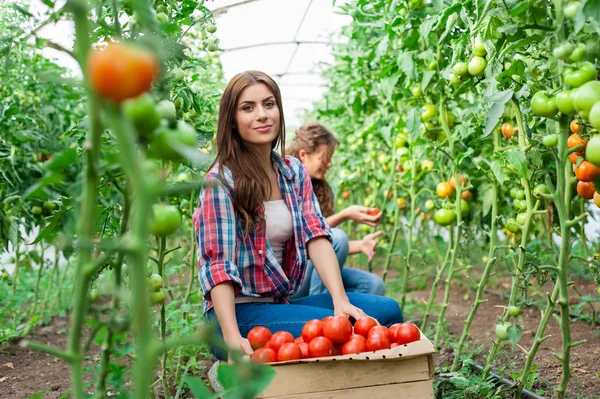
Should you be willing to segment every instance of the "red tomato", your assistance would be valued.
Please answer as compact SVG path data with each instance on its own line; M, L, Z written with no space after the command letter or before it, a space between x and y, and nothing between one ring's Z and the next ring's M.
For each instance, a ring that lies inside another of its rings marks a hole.
M417 327L413 324L409 323L406 323L397 329L396 334L396 341L400 344L405 344L420 340L420 332Z
M592 182L596 180L600 175L600 169L591 163L587 161L583 161L575 170L575 175L579 181L588 182Z
M367 338L373 335L374 334L379 334L383 335L390 341L394 340L391 336L388 328L382 325L379 325L372 328L371 329L368 334Z
M323 323L325 323L329 320L333 318L335 316L328 316L322 319Z
M331 356L333 352L333 344L329 338L323 337L315 337L308 345L308 352L310 357L313 358Z
M251 361L255 363L270 363L277 362L277 356L276 352L272 349L263 347L258 349L252 353L251 357Z
M334 343L341 344L345 343L349 339L352 334L352 325L348 318L341 316L336 316L324 323L323 332L323 336L327 337Z
M394 341L395 341L395 336L397 329L403 324L401 323L396 323L389 327L389 338L391 342Z
M264 348L270 348L270 339L264 346Z
M357 335L363 339L351 339L343 345L342 350L342 355L352 354L356 354L364 352L367 350L366 341L367 341L362 335Z
M386 336L380 333L374 333L376 334L371 334L367 340L366 345L368 351L375 351L385 349L390 349L390 342Z
M369 331L378 324L376 320L370 317L363 317L359 319L358 319L354 325L354 333L364 337L367 338L368 334Z
M295 338L294 343L298 344L299 343L303 343L305 342L302 336Z
M394 343L391 343L390 348L394 348L398 346L399 346L401 345L396 342L392 342Z
M338 356L342 355L342 346L341 344L337 344L333 346L332 356Z
M579 181L577 185L577 191L579 195L583 198L587 200L593 199L594 195L595 191L596 193L595 187L593 182L585 182Z
M309 358L308 344L304 342L302 342L297 344L301 350L303 359Z
M278 361L283 362L281 361L297 360L302 358L302 350L297 344L293 343L285 343L278 349L277 355Z
M247 338L251 345L254 350L265 346L270 339L272 334L268 328L262 326L258 326L251 329L248 334Z
M272 335L272 336L269 342L269 347L277 352L278 352L281 346L286 343L293 343L294 339L292 335L288 332L284 331L279 331Z
M305 323L302 329L302 338L304 342L309 342L313 339L318 336L323 336L323 331L324 325L323 321L316 319L309 321Z

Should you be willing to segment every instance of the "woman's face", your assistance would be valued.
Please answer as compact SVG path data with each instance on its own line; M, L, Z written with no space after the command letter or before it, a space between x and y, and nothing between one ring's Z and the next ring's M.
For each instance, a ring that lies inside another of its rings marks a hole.
M280 111L277 105L275 97L265 84L259 83L246 87L242 92L236 107L235 122L238 131L241 137L248 145L255 146L268 146L270 151L272 142L276 139L279 134L280 128Z
M324 179L327 172L332 165L331 158L332 152L327 144L321 144L314 153L309 154L304 150L300 150L299 156L301 161L305 166L311 178L318 179Z

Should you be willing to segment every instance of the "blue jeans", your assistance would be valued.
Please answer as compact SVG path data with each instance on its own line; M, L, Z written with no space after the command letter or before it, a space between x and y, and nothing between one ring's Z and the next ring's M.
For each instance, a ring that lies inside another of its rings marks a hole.
M325 293L291 300L289 304L260 303L244 303L235 305L236 316L241 335L246 338L248 333L254 326L265 326L273 333L281 330L290 332L294 337L300 337L303 325L308 321L314 319L322 319L327 316L333 316L333 302L329 293ZM368 315L375 318L383 325L388 327L395 323L404 321L400 307L394 299L382 296L354 293L349 293L348 297L351 303L361 309ZM215 313L212 308L207 314L207 320L217 322ZM225 356L218 351L212 350L217 358L224 360ZM218 327L218 333L222 335L221 329Z
M341 271L342 279L345 290L349 293L351 292L378 295L384 295L385 287L383 280L378 276L369 272L357 269L349 268L343 268L349 252L349 239L345 232L338 228L331 229L333 238L332 242L333 248L336 254ZM328 292L326 288L310 260L307 265L306 276L302 286L292 298L299 298Z

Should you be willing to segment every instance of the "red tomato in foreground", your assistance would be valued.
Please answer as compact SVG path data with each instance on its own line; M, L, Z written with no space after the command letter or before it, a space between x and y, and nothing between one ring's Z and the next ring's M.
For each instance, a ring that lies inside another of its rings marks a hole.
M388 328L382 325L379 325L372 328L371 329L368 334L367 338L375 334L380 334L385 336L388 340L388 341L392 341L395 340L391 336Z
M355 322L354 329L354 333L362 336L366 338L368 337L368 334L370 330L378 324L376 320L370 317L363 317L359 319Z
M325 323L334 317L335 316L328 316L322 319L323 324L324 323Z
M363 339L351 339L343 345L342 350L342 355L352 354L356 354L364 352L367 350L366 341L367 341L362 335L357 335Z
M277 354L273 349L269 348L260 348L255 350L251 356L251 361L255 363L270 363L277 362Z
M286 361L302 359L302 351L298 345L294 343L285 343L279 348L277 355L278 361L283 362L281 361Z
M417 341L420 339L420 332L417 327L413 324L409 323L405 323L397 329L396 334L396 341L400 344L405 344Z
M396 342L392 342L394 343L391 343L390 348L394 348L398 346L399 346L401 345Z
M284 331L279 331L272 335L272 336L269 342L269 347L275 351L278 352L281 346L286 343L294 343L294 339L292 335L288 332Z
M323 332L323 336L329 338L332 342L337 344L341 344L345 343L349 339L352 334L352 325L350 321L345 317L341 316L336 316L324 323Z
M366 345L368 351L375 351L385 349L390 349L390 342L384 334L378 333L374 333L376 334L371 334L367 340Z
M333 352L333 344L329 338L323 337L315 337L308 345L308 349L309 357L314 358L322 357L331 356Z
M302 336L295 338L294 343L299 344L299 343L303 343L305 342Z
M297 344L298 346L301 350L303 359L309 358L308 344L304 342L302 342Z
M305 323L302 329L302 338L304 342L309 342L318 336L323 336L323 331L324 325L323 321L316 319L309 321Z
M247 338L251 345L254 350L264 347L271 338L272 334L268 328L262 326L258 326L251 329L248 334Z

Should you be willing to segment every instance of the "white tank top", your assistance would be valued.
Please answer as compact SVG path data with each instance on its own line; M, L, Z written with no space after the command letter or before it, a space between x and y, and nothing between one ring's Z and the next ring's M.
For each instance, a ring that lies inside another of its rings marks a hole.
M293 233L293 224L292 215L283 199L282 200L266 201L264 203L267 226L266 231L267 239L280 265L283 263L283 257L284 243L292 237Z

